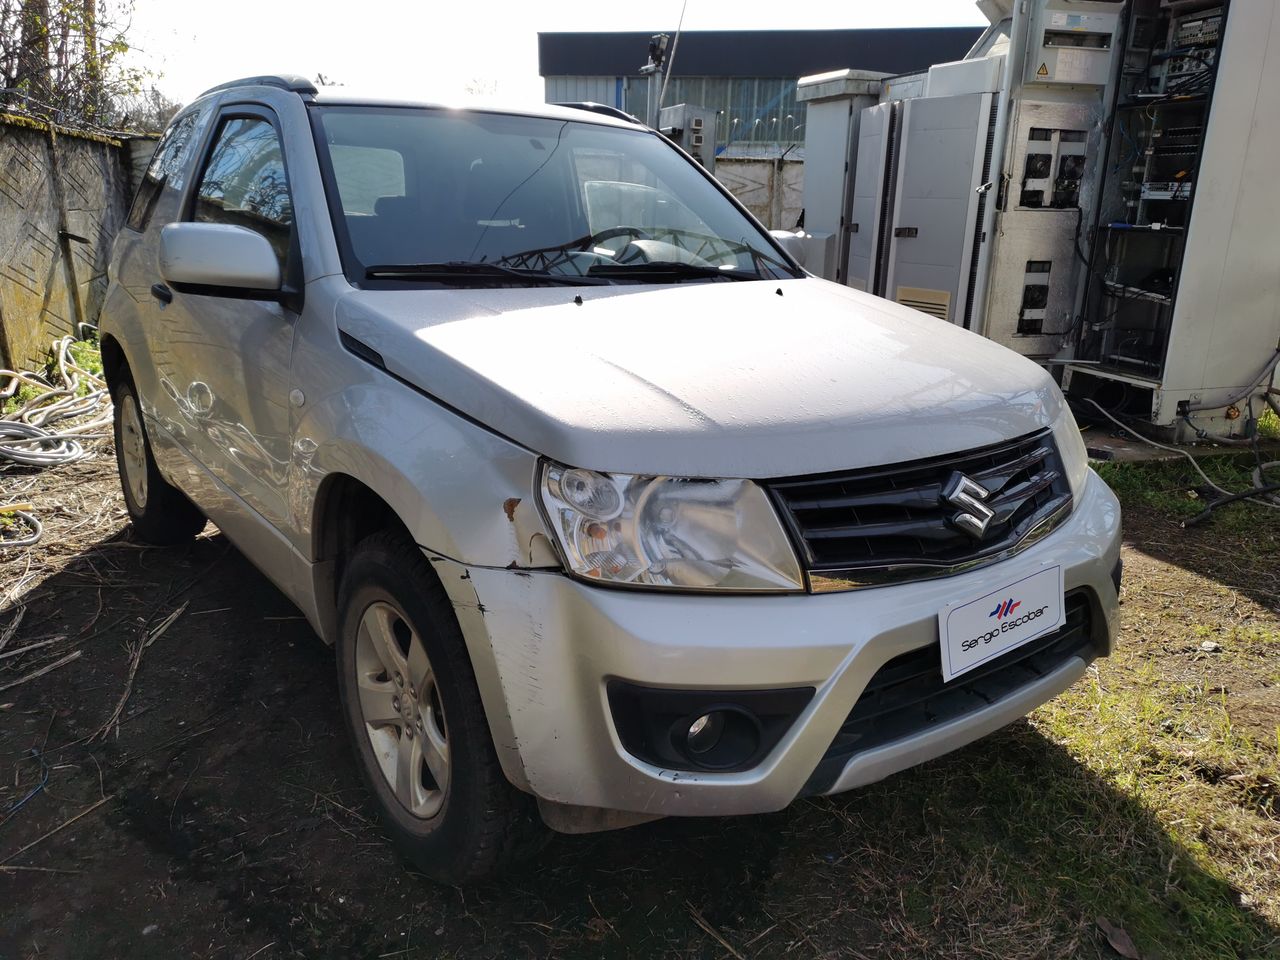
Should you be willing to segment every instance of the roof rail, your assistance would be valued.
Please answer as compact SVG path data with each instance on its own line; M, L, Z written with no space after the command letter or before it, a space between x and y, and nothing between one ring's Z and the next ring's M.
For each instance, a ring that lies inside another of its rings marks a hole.
M199 96L203 96L220 91L247 86L266 86L279 88L305 95L313 95L317 93L317 89L313 82L302 76L293 74L281 74L277 75L263 75L247 77L223 83L210 88Z
M559 102L551 105L583 110L608 116L636 124L643 125L643 121L632 115L618 108L591 101L576 101L574 102Z

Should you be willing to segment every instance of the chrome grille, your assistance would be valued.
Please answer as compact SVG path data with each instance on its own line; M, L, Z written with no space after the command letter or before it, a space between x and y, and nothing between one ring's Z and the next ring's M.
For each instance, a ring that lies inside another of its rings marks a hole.
M1070 512L1071 493L1051 432L1046 430L1014 441L962 453L885 467L775 481L767 486L799 549L814 591L847 589L905 580L941 576L1000 559L1035 542ZM958 481L965 477L987 493L980 506L967 507L946 498L958 488L973 490Z

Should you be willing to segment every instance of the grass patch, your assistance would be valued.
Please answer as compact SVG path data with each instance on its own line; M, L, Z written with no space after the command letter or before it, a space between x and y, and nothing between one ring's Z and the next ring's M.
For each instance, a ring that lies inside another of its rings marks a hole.
M1147 508L1165 518L1184 521L1202 512L1210 501L1218 496L1195 471L1185 457L1171 460L1132 462L1105 462L1095 465L1097 471L1116 493L1126 507L1139 506ZM1257 462L1252 452L1239 452L1198 458L1198 462L1207 475L1222 488L1233 492L1246 490L1254 486L1253 472ZM1209 522L1223 534L1246 535L1280 517L1280 511L1247 502L1237 502L1218 509ZM1271 470L1266 477L1280 483L1280 471Z
M1127 577L1114 656L1098 662L1088 679L1032 714L1031 727L1067 752L1076 771L1037 797L1011 781L1001 792L1023 812L1008 824L1013 835L1029 838L1024 869L1086 915L1095 912L1119 923L1134 937L1144 957L1280 957L1280 757L1280 511L1242 502L1222 507L1203 525L1180 531L1177 524L1201 512L1213 493L1185 459L1097 465L1099 474L1115 489L1125 511ZM1235 491L1253 486L1254 455L1242 450L1199 459L1200 466L1220 486ZM1081 848L1062 845L1046 854L1046 821L1080 838Z
M1092 910L1118 915L1138 943L1164 956L1261 956L1268 939L1266 929L1239 907L1264 905L1275 916L1278 879L1266 861L1280 849L1276 787L1280 780L1276 743L1266 744L1234 731L1225 694L1198 682L1175 682L1153 662L1121 663L1101 665L1098 674L1036 712L1032 725L1069 751L1076 761L1147 811L1161 830L1132 836L1131 857L1120 866L1120 876L1104 877L1097 868L1118 866L1095 851L1081 855L1070 871L1080 896ZM1124 805L1091 802L1092 828L1102 835L1123 835Z
M1259 436L1265 441L1280 441L1280 417L1273 411L1267 408L1259 418L1258 423Z
M96 337L90 340L74 341L69 348L71 358L77 366L98 378L103 378L103 367L99 342ZM77 396L84 396L98 388L96 384L83 380L77 386Z
M1130 934L1143 957L1189 960L1275 956L1277 949L1277 879L1270 865L1280 846L1272 792L1278 775L1274 750L1235 733L1219 696L1187 686L1170 686L1157 668L1128 673L1103 660L1099 672L1014 727L947 759L902 774L865 790L816 802L818 816L807 813L790 825L798 862L779 870L797 902L827 892L839 916L841 892L885 912L886 940L861 956L914 957L1114 957L1095 924L1102 917ZM816 941L819 955L836 956L844 933L838 926ZM828 809L848 826L833 833Z

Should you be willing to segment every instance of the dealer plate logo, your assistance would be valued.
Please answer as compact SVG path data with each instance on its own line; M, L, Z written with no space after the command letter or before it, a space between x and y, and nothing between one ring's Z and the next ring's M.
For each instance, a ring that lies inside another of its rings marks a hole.
M1002 620L1011 614L1021 606L1021 601L1017 601L1010 597L999 604L988 616Z

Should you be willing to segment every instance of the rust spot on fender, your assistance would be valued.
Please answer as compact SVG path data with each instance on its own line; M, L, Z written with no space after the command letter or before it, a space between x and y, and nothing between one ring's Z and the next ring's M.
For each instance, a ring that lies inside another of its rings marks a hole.
M514 514L516 509L520 503L522 499L513 497L504 501L503 505L503 509L509 521L514 523Z

